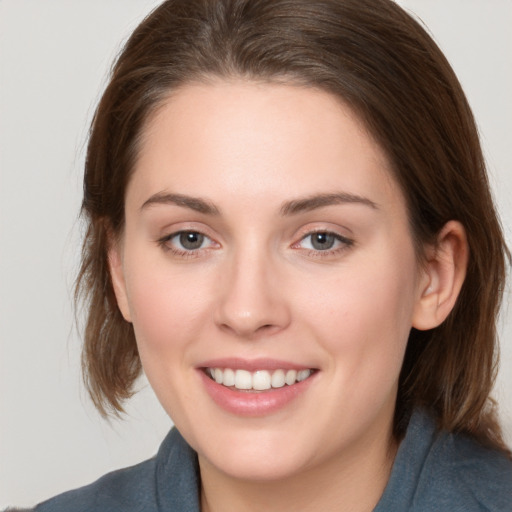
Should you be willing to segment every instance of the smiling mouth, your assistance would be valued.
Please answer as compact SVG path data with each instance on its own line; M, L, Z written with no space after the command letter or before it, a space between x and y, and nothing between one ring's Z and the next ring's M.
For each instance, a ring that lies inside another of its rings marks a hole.
M266 370L257 370L253 372L240 369L235 370L228 368L215 368L209 367L204 369L205 374L217 383L223 386L242 391L262 391L281 388L285 386L292 386L309 378L315 371L315 369L304 369L298 370L290 369L286 370L282 369L278 369L270 371Z

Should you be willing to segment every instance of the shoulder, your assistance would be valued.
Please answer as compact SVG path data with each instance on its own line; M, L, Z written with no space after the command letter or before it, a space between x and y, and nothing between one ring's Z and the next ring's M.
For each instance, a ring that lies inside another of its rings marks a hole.
M439 507L435 510L446 510L466 512L512 512L512 461L499 451L485 447L473 439L465 435L434 430L431 442L416 490L415 502ZM417 510L424 510L420 506Z
M432 418L423 411L416 411L412 416L406 435L399 448L388 484L379 504L374 512L385 512L392 510L399 512L436 512L440 511L461 512L512 512L512 461L500 452L486 448L465 435L438 431Z
M172 507L168 510L196 510L188 505L194 505L194 494L197 494L196 455L177 431L173 428L162 444L156 456L137 465L109 473L90 485L66 492L36 506L35 512L127 512L148 512L160 510L163 501L167 500L171 503L187 503L187 507L177 508Z
M467 436L458 434L445 434L440 436L437 448L441 461L446 467L446 472L450 474L453 482L459 492L471 497L483 510L494 512L512 511L512 461L504 454L496 450L490 449L483 446Z
M155 459L151 459L142 463L106 474L95 482L86 486L66 492L40 504L35 508L35 512L93 512L107 509L111 512L126 511L135 512L143 509L145 504L155 494L153 490Z

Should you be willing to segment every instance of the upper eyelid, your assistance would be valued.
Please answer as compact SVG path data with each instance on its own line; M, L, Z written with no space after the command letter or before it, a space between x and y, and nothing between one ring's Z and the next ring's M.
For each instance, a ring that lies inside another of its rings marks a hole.
M325 257L340 253L355 246L355 241L353 238L345 236L334 230L322 229L313 229L305 233L294 242L291 244L290 248L297 250L309 251L310 253ZM323 250L305 247L300 247L303 242L309 237L318 233L323 233L335 236L338 247L335 247Z
M303 233L304 234L300 236L306 236L319 233L323 233L330 234L344 238L348 238L348 236L346 236L340 233L336 230L335 229L323 228L312 228L314 229L309 229Z
M199 230L193 229L179 229L161 237L161 240L170 240L184 233L195 233L200 235L204 237L213 242L217 243L211 236L204 232Z
M333 235L338 238L345 240L349 240L353 241L353 236L352 231L348 228L344 227L341 229L332 228L330 227L321 226L317 227L303 228L298 231L297 239L301 240L306 237L318 233L324 233ZM347 231L350 233L344 234L340 231Z
M298 243L310 236L317 234L325 234L332 235L338 240L345 243L354 243L354 240L352 238L343 235L334 231L322 230L314 230L316 231L311 231L307 233L300 237L297 243Z
M157 238L159 239L170 238L184 232L197 233L209 238L213 240L214 236L211 231L207 226L202 225L198 227L195 222L191 223L185 222L181 222L177 225L183 224L181 226L177 227L171 224L163 227L158 230L163 234Z
M294 232L305 236L310 233L319 232L326 232L348 237L353 236L353 230L345 223L340 222L340 219L318 219L313 219L309 222L303 222L298 229Z

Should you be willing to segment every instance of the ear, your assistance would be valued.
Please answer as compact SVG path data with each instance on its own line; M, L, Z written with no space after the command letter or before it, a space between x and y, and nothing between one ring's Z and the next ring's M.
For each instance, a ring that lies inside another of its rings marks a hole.
M469 250L465 230L461 223L456 221L449 221L440 232L434 245L426 248L426 263L420 279L419 296L415 307L412 326L420 330L427 330L439 326L447 317L452 310L460 293L466 274L469 255Z
M130 309L128 303L126 285L125 281L122 257L122 241L109 237L108 262L111 279L118 306L124 318L127 322L131 322Z

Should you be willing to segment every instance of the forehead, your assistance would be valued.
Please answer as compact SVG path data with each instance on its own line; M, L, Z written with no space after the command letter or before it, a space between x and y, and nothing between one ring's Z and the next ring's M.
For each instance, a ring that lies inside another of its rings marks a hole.
M187 85L173 92L148 121L142 134L140 151L128 193L143 196L165 190L189 194L213 195L227 192L255 199L286 194L302 196L306 193L323 193L341 188L353 194L374 194L387 201L403 200L390 171L390 166L383 151L369 134L354 112L335 96L317 89L292 85L220 80L212 83Z

